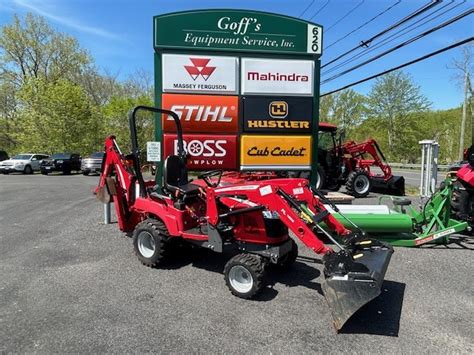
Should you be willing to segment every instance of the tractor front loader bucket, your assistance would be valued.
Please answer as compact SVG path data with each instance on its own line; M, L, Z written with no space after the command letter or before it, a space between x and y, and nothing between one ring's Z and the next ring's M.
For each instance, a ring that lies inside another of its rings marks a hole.
M332 315L335 328L339 331L350 317L363 306L375 298L381 293L381 289L385 274L393 252L393 248L388 244L375 240L368 239L355 243L351 246L336 253L326 254L323 260L325 281L322 285L322 289Z
M403 176L393 176L385 182L383 178L372 178L372 186L371 191L373 192L391 195L396 196L405 196L405 180Z

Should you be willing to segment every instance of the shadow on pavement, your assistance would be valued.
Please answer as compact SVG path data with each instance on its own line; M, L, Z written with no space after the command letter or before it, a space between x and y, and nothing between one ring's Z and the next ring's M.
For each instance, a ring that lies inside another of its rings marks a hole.
M382 286L382 293L375 299L367 304L359 310L351 317L340 331L340 333L353 334L368 334L398 337L399 331L400 321L406 285L398 282L385 280Z

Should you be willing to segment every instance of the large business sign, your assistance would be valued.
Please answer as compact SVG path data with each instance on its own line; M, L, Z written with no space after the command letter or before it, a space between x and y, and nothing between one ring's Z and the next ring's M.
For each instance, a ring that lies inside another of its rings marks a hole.
M170 54L163 54L162 59L162 92L192 93L209 93L234 94L238 93L238 59L235 57L215 56L182 55Z
M231 169L235 169L239 166L237 158L238 152L237 146L238 140L236 135L211 135L185 134L183 137L184 148L187 154L187 168L196 170ZM178 154L178 142L176 134L164 134L163 155L165 157Z
M312 96L314 85L314 61L302 60L259 59L247 58L242 58L241 69L242 94L251 94L262 95L275 94L299 96Z
M313 115L313 103L312 98L290 97L269 97L247 96L242 98L243 102L243 131L247 132L284 133L302 133L311 134Z
M173 13L154 17L154 45L156 49L172 49L177 48L205 50L261 52L283 53L301 55L320 55L322 50L322 28L318 25L294 18L281 15L259 12L225 9L227 10L207 10Z
M310 168L311 158L311 136L273 136L251 135L243 135L241 138L240 153L240 166L241 170L306 170Z
M199 133L237 133L238 129L238 96L232 96L191 95L170 94L163 94L162 101L162 108L173 111L179 116L181 123L184 132ZM162 119L164 132L177 132L173 118L167 115L163 115Z

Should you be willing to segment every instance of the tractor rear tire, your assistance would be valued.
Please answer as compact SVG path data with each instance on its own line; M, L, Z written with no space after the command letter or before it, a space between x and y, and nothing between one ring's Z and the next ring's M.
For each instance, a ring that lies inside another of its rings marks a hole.
M169 233L164 223L154 218L148 218L137 225L134 230L133 235L133 245L135 253L140 261L145 265L153 268L162 265L166 262L169 250Z
M297 258L298 254L298 247L294 240L290 238L291 242L291 250L279 261L277 265L282 269L286 270L290 268L295 262Z
M247 253L242 253L236 255L227 262L224 269L224 278L227 285L232 294L240 298L249 299L258 294L264 286L265 270L265 264L261 256Z
M361 198L366 197L369 193L371 189L371 184L372 186L371 180L367 172L363 170L357 170L351 172L348 177L346 183L346 187L347 193L357 198Z
M453 190L451 202L452 213L455 219L463 221L471 221L473 217L474 211L474 194L470 193L469 192L461 181L455 181L453 185L454 189Z
M317 176L316 189L320 190L325 188L326 186L326 174L324 169L322 166L318 165L316 173Z

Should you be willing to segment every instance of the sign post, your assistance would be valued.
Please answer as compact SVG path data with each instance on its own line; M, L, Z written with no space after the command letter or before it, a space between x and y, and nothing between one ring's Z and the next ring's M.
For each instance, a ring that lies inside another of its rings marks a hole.
M250 171L316 171L317 157L319 111L320 57L322 53L322 27L310 22L282 15L263 12L239 10L199 10L154 16L155 84L155 105L176 112L180 118L183 128L186 149L189 157L187 164L191 170L205 170L218 169ZM155 140L162 145L162 159L157 164L160 171L165 157L174 153L175 130L169 118L156 115ZM162 174L158 173L155 178L160 187ZM316 185L316 174L311 174L311 183Z

